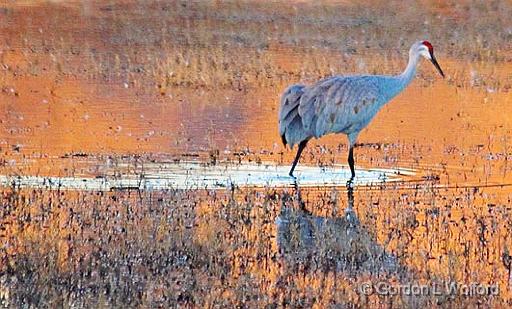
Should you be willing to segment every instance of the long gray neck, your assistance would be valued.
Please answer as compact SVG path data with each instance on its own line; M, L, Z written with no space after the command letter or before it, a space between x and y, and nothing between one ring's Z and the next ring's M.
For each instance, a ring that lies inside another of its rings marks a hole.
M416 72L416 68L419 61L419 55L417 54L410 53L409 58L409 60L407 66L403 72L400 75L396 76L397 82L397 87L399 87L400 88L398 92L402 91L405 87L407 87L414 77Z
M397 95L407 87L414 77L416 72L416 68L419 60L419 55L411 52L409 54L409 60L407 66L404 71L400 74L392 77L392 81L389 93L389 99L390 99Z
M382 93L385 99L381 101L382 105L387 103L393 98L401 92L407 87L414 77L416 73L416 67L420 59L420 55L416 52L415 53L416 47L414 44L409 51L409 61L406 68L401 74L392 76L388 76L384 77L381 83Z

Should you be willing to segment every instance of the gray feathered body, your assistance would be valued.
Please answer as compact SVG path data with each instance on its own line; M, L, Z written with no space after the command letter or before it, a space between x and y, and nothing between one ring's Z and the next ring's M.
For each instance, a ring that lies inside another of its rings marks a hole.
M285 145L292 147L302 141L320 137L330 133L343 133L347 135L352 145L361 130L366 127L383 105L399 93L409 83L409 76L358 75L356 76L335 76L322 80L312 86L293 85L286 89L281 98L279 116L279 132Z

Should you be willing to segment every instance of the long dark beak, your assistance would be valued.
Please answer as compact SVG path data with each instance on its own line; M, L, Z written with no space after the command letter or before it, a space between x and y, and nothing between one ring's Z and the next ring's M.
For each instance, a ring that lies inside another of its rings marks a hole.
M431 55L431 61L436 68L444 79L445 76L442 70L435 57L433 53L429 54Z

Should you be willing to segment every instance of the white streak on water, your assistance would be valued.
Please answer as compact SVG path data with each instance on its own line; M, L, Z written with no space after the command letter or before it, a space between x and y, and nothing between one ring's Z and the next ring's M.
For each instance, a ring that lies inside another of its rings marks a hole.
M51 189L105 191L115 189L131 189L151 190L174 189L218 189L233 186L268 187L284 187L293 185L294 181L288 174L290 166L280 166L273 163L264 164L224 164L210 165L193 162L181 162L179 163L145 163L143 172L127 174L116 177L112 176L96 177L66 177L20 176L0 175L0 185L28 188L40 188ZM301 186L334 186L345 185L350 176L350 171L347 166L336 165L331 167L303 166L296 168L297 183ZM354 184L359 186L376 184L384 182L399 181L416 174L412 169L357 169Z

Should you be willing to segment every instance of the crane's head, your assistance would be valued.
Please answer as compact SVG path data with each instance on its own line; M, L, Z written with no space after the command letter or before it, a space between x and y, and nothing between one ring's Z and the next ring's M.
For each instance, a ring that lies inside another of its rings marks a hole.
M419 45L418 46L418 51L420 55L429 60L430 60L439 72L444 79L444 74L434 55L434 52L433 47L431 43L427 41L421 41Z

